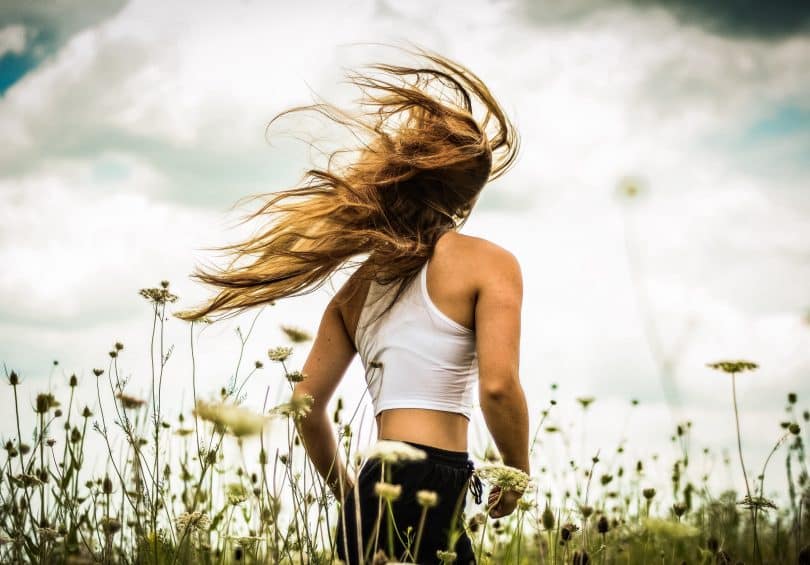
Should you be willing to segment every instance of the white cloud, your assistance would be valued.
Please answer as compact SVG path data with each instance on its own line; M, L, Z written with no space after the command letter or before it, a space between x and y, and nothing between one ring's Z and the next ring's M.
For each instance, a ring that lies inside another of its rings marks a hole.
M165 204L150 198L150 193L164 181L148 167L129 157L118 157L121 178L109 180L98 166L100 162L50 162L47 167L20 180L0 182L0 260L15 268L0 271L0 311L4 320L41 325L80 325L109 319L132 312L125 299L142 286L157 284L156 278L179 274L178 269L191 265L189 249L203 240L205 223L212 218L207 214Z
M19 54L23 52L26 46L26 28L21 25L10 25L0 29L0 58L9 53Z
M277 111L310 100L308 87L343 104L355 95L338 86L341 68L388 56L388 49L347 46L354 41L412 39L466 63L487 82L514 118L524 142L516 170L488 188L464 231L503 244L522 260L525 284L522 372L535 419L553 382L561 383L561 395L596 394L603 421L611 421L630 398L641 397L645 406L642 446L667 439L672 423L663 403L657 368L643 330L627 263L622 207L613 194L621 175L642 175L648 193L629 214L642 280L665 352L675 346L684 329L694 324L677 365L677 383L686 414L698 419L707 442L725 446L729 437L705 432L720 423L712 406L725 382L704 364L723 356L750 357L763 367L752 379L740 379L740 393L759 422L778 419L786 391L799 387L808 366L808 327L799 319L810 300L808 209L797 172L777 180L744 165L733 147L710 142L757 120L769 106L791 99L808 87L807 38L771 43L724 40L692 28L681 27L663 11L605 10L573 24L567 17L539 26L517 21L508 3L482 2L460 13L448 4L324 3L317 7L250 3L185 5L132 2L117 16L74 37L55 57L22 79L0 102L0 128L8 142L0 159L0 261L15 268L0 271L1 351L10 365L23 361L30 372L41 374L50 355L87 370L119 335L126 339L136 388L145 376L143 306L136 289L169 278L184 306L200 302L208 293L186 278L196 259L211 259L198 249L238 237L224 231L223 202L232 203L246 191L271 190L301 172L305 151L263 146L264 123ZM283 301L263 314L247 359L263 358L265 349L280 342L277 324L291 321L314 331L329 293ZM246 327L250 314L201 338L206 352L206 391L215 390L227 380L235 350L228 337L236 323ZM188 366L179 360L171 399L186 395ZM355 363L342 390L356 397L362 376ZM178 325L170 340L185 352L184 326ZM606 426L594 445L609 445L616 430ZM755 429L757 450L770 438L765 427ZM207 211L199 205L202 189L213 191ZM284 127L311 127L306 120Z

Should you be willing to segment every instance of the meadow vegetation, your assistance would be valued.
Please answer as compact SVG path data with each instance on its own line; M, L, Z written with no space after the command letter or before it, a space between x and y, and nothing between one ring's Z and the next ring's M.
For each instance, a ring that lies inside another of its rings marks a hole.
M163 344L167 310L176 299L165 280L157 287L139 291L152 310L150 393L144 399L131 393L120 365L127 351L121 342L113 343L105 366L82 376L71 375L64 399L45 389L34 398L35 429L22 429L20 387L25 376L6 368L5 417L16 418L16 432L4 438L0 490L0 559L4 563L333 563L335 554L336 500L307 459L294 424L310 410L307 399L292 401L292 386L307 376L291 367L292 348L311 339L305 330L284 326L290 344L269 348L266 359L247 364L242 354L253 329L236 331L242 346L233 374L210 401L211 390L198 390L193 334L205 320L189 323L192 369L187 382L195 398L191 413L174 413L175 407L163 405L164 376L174 349ZM810 416L794 393L787 393L784 422L774 422L774 446L767 460L748 468L743 457L735 379L751 376L758 368L752 361L707 361L721 379L729 379L729 401L716 409L726 410L739 438L734 459L705 450L693 454L691 421L678 424L671 437L660 442L674 456L665 462L656 451L646 458L630 458L626 438L583 458L572 453L574 431L555 423L557 385L552 384L546 407L532 406L538 421L532 437L532 476L524 477L501 464L492 446L473 456L484 484L528 487L514 514L494 520L468 496L464 523L481 563L603 564L684 563L810 563L810 520L806 511L810 494L804 436ZM355 471L366 457L388 457L391 464L408 455L395 445L375 453L356 443L357 407L347 408L339 397L334 404L333 419L343 457ZM268 382L261 408L246 408L244 385L273 366L279 376L262 375ZM790 490L777 500L766 499L765 479L779 460ZM708 471L719 463L731 472L742 489L711 492ZM414 542L410 556L387 556L385 540L368 552L370 563L404 561L417 552L421 531L400 533ZM87 460L90 442L100 442L107 460L101 473ZM577 409L583 422L594 397L580 397L567 402L565 410ZM396 486L380 482L381 508L400 496ZM95 382L95 398L80 398L75 392L80 379ZM421 491L418 498L426 515L435 503L435 493ZM669 469L669 481L661 481L646 472L652 467ZM438 557L450 564L455 556L449 548ZM640 402L627 398L627 410L632 411ZM270 423L283 433L267 434ZM762 471L749 477L751 467Z

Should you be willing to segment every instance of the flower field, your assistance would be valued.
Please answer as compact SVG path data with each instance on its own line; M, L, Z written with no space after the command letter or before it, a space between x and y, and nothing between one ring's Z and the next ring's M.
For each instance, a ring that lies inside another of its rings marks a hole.
M2 480L0 484L0 560L4 563L334 563L337 503L307 459L294 425L309 409L308 399L291 401L291 388L307 376L289 366L294 347L311 339L305 330L283 327L291 345L274 347L246 370L241 354L231 378L211 401L192 370L187 384L194 396L193 411L176 413L162 399L164 373L174 347L164 347L163 330L168 310L176 298L165 281L158 287L140 291L153 313L151 387L144 399L129 392L122 368L127 348L118 341L110 348L107 366L69 379L66 398L42 389L32 406L34 429L20 426L27 406L19 397L25 376L6 368L5 417L16 420L16 433L3 437ZM774 423L774 448L765 462L744 461L735 381L759 369L751 360L706 361L719 378L729 379L730 394L725 406L737 432L736 454L721 461L741 491L711 492L704 462L717 459L709 450L691 453L692 423L683 422L661 444L672 443L672 460L629 458L625 444L606 446L582 461L568 453L550 453L541 448L548 437L561 437L565 446L572 432L549 423L555 409L578 410L584 415L596 398L584 397L530 407L539 418L532 439L532 476L526 476L501 464L492 447L474 455L479 477L486 485L527 488L514 514L502 519L489 519L485 507L468 500L463 521L481 563L603 564L684 563L810 563L809 477L804 439L810 415L795 394L786 392L786 420ZM338 398L332 415L344 459L356 470L366 457L381 457L386 465L415 455L397 441L370 448L357 443L357 409ZM268 363L279 368L286 382L268 384L260 411L245 407L244 388ZM771 473L786 474L790 490L777 500L766 498L766 479ZM400 562L404 556L385 555L386 543L369 551L370 563ZM398 486L380 482L377 490L383 504L399 497ZM652 481L646 470L653 466L669 469L670 481ZM426 514L436 504L435 493L420 491L419 502ZM79 380L94 382L96 397L78 397ZM437 557L448 564L456 557L449 548ZM561 469L548 466L550 456L566 462ZM420 532L404 532L418 549ZM552 494L551 484L567 485L562 495ZM100 453L107 460L100 466L87 459ZM202 322L187 324L192 337ZM243 345L251 337L238 332ZM639 403L628 398L629 411ZM754 477L747 469L762 469ZM270 424L280 433L268 434Z

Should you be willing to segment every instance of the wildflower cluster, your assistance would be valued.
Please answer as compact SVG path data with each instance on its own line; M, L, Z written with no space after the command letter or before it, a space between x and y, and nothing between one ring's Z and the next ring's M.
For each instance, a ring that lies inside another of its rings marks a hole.
M477 468L475 472L482 480L506 490L510 490L520 492L526 491L531 485L531 480L529 475L521 470L507 465L499 464L491 464Z
M200 418L214 424L233 436L240 437L260 434L266 422L265 417L246 408L227 402L206 402L198 399L193 413Z
M414 461L424 459L428 456L423 450L414 447L404 442L388 440L379 440L362 454L369 459L379 459L386 463L395 463L401 461Z
M289 417L295 420L305 418L311 410L314 400L312 396L308 394L303 394L294 397L289 401L281 404L271 409L269 415L274 416Z
M156 305L162 305L175 302L179 297L171 293L168 289L169 285L169 281L163 280L161 284L160 288L144 288L139 291L140 295Z

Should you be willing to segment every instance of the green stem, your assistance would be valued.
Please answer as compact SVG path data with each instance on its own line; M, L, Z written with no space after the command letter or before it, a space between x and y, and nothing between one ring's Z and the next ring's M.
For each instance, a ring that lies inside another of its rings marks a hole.
M426 517L427 511L427 506L423 506L417 531L414 548L413 558L415 562L417 562L423 529Z
M731 372L733 403L735 418L739 458L744 477L747 495L750 502L755 502L752 500L743 457L741 443L741 435L739 421L739 417L736 394L736 372ZM757 562L762 565L762 558L759 545L757 526L756 508L752 505L750 508L752 519L754 543L755 553L757 557Z

